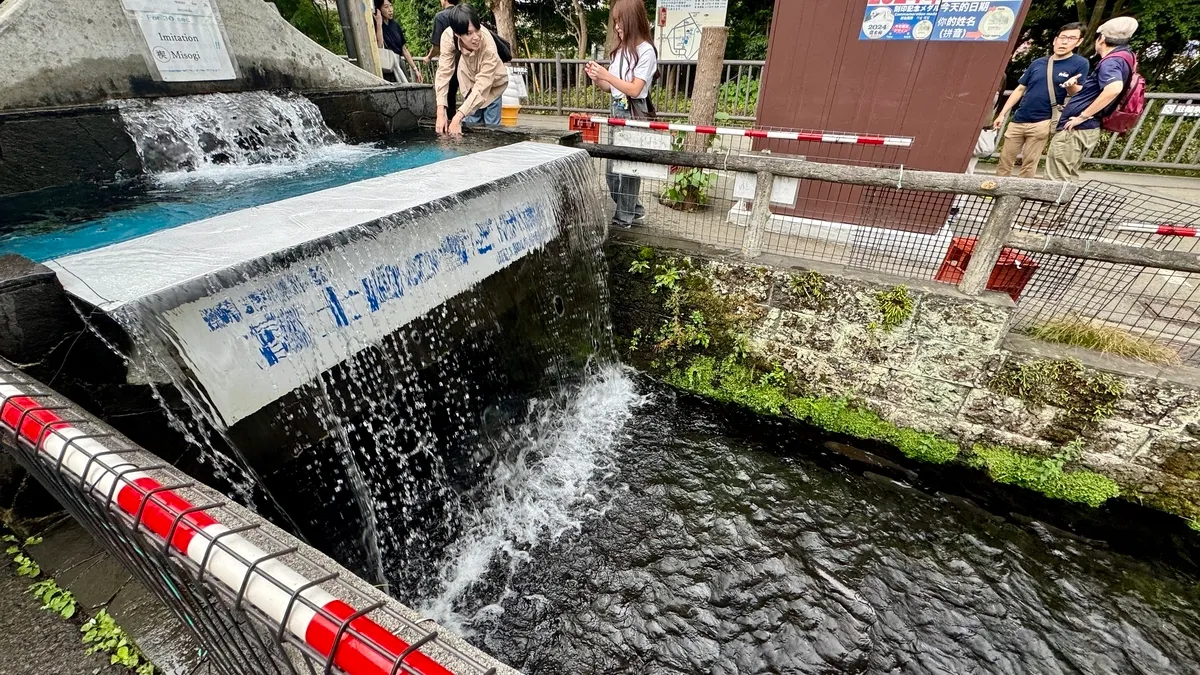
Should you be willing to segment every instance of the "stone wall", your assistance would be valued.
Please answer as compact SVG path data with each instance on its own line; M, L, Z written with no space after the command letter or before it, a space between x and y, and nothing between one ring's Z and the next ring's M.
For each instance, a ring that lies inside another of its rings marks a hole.
M1050 346L1008 333L1014 303L1002 293L971 298L944 284L918 282L770 256L752 262L689 245L628 236L608 244L616 336L627 360L685 389L766 412L800 418L826 429L889 443L916 460L963 462L988 471L993 478L1080 502L1098 504L1114 494L1192 519L1200 515L1200 377L1184 368L1163 369L1081 351Z
M132 142L114 105L99 105L63 109L0 113L0 196L33 191L70 184L107 182L119 174L136 175L143 167Z

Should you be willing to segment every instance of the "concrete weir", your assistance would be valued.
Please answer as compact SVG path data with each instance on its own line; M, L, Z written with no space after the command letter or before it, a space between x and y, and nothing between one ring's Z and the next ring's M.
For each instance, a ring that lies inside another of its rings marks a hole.
M197 14L201 3L146 3L135 0L97 0L66 5L52 0L6 0L0 7L0 105L1 110L100 103L110 98L277 89L304 91L380 86L387 84L316 44L282 18L273 4L259 0L215 0L204 4L204 19L217 29L229 61L222 74L205 74L196 81L180 81L181 76L164 76L162 70L171 68L143 37L139 22L148 18L130 9L152 9L189 16Z
M584 171L587 153L557 146L521 143L200 221L108 247L47 262L68 292L117 320L130 331L157 319L225 424L232 426L474 285L561 235L562 197L554 177L565 170Z

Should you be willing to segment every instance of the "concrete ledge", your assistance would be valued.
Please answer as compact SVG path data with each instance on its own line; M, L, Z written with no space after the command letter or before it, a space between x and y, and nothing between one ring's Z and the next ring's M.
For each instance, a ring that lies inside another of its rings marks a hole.
M1004 347L1014 352L1039 358L1060 360L1073 359L1090 368L1125 376L1152 379L1200 389L1200 368L1184 365L1162 366L1102 353L1082 348L1049 343L1023 335L1010 334L1005 340Z

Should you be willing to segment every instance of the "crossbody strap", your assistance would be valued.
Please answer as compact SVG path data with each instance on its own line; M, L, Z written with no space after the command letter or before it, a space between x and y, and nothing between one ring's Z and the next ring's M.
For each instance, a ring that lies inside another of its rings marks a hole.
M1058 105L1056 87L1054 81L1054 69L1055 57L1053 53L1048 57L1046 69L1046 79L1050 103L1052 108Z

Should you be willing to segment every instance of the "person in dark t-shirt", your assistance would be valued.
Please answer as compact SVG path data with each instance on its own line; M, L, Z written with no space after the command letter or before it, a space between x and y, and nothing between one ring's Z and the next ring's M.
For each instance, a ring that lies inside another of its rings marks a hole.
M458 5L460 0L440 0L442 9L434 16L430 50L426 58L427 61L439 56L441 40L444 33L450 26L450 13L453 8ZM457 78L452 78L448 95L448 113L451 118L455 115L457 108L457 101L458 87Z
M1064 108L1058 128L1047 154L1047 175L1050 179L1075 182L1078 178L1078 172L1083 162L1101 140L1101 120L1118 106L1122 95L1130 85L1134 70L1129 63L1137 61L1127 46L1139 23L1131 17L1117 17L1099 26L1095 43L1099 62Z
M401 65L401 57L406 60L416 81L422 83L423 77L407 47L407 42L402 27L395 19L393 6L391 0L374 0L375 9L374 18L376 43L382 60L381 64L386 73L391 73L394 81L406 82Z
M1021 77L1018 85L995 120L994 128L999 129L1015 105L1016 111L1006 129L996 176L1010 176L1018 155L1023 156L1020 177L1031 178L1035 176L1041 153L1049 140L1063 106L1072 92L1078 89L1078 82L1088 74L1089 66L1085 58L1073 53L1081 42L1087 27L1081 23L1071 23L1062 27L1056 36L1051 55L1034 60ZM1053 93L1048 81L1052 77Z

